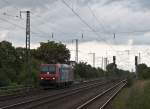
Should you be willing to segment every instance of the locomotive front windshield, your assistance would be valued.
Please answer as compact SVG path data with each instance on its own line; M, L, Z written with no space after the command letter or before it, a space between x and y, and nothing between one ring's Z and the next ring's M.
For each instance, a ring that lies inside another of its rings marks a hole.
M41 69L42 74L43 73L47 73L47 72L51 73L55 73L56 71L56 66L52 65L48 66L42 66Z

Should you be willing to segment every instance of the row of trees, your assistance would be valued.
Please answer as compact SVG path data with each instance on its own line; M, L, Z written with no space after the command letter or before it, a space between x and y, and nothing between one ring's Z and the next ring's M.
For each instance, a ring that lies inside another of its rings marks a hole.
M38 75L40 70L39 67L41 63L58 63L56 62L62 63L66 63L70 58L70 53L69 51L64 44L58 43L56 43L52 41L51 42L49 41L46 43L42 43L39 45L41 46L36 49L32 49L31 52L31 74L28 74L28 72L26 72L26 65L25 58L26 60L25 48L20 47L16 48L9 42L5 41L1 41L3 42L0 42L0 86L4 86L12 84L25 84L30 82L32 84L38 84Z
M0 41L0 86L4 86L14 84L27 84L29 83L34 84L38 84L38 76L40 71L39 67L41 63L67 63L70 59L70 53L69 49L67 49L65 45L61 43L58 43L51 41L46 42L45 44L43 41L37 49L32 49L31 52L31 72L29 75L26 71L26 53L25 48L19 47L15 48L11 43L6 41L2 41L1 43ZM76 64L74 70L75 74L75 78L82 78L86 79L95 78L103 76L105 76L120 75L129 73L129 72L118 69L112 64L109 64L107 67L107 71L104 71L100 68L94 68L86 63L81 62L81 63Z
M117 68L117 65L114 65L114 63L111 63L107 65L106 70L105 72L103 69L99 68L95 68L90 65L86 64L88 63L81 62L79 63L75 66L75 76L78 78L82 78L87 79L91 78L104 77L104 76L106 77L115 76L119 77L123 76L127 76L131 73L128 71L122 70Z
M120 76L118 77L123 76L127 76L131 73L130 72L126 70L118 69L116 64L112 63L111 63L107 65L106 69L107 71L106 72L106 76Z
M141 79L149 79L150 77L150 67L149 67L145 64L139 64L137 67L137 74L140 80Z
M76 64L74 68L75 78L81 78L85 79L96 78L104 76L104 72L105 73L101 68L95 68L90 65L86 64L88 63L81 62L77 64Z

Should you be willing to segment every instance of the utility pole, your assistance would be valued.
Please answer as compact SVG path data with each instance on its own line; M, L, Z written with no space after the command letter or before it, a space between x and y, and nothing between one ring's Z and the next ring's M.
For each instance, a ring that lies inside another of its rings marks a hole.
M54 34L53 32L51 38L53 39L54 38Z
M116 61L116 56L113 56L113 62L114 68L117 68Z
M75 58L76 63L78 63L78 50L79 52L78 47L78 39L75 39L76 45L76 52L75 55L76 53Z
M77 64L79 60L78 58L79 48L79 40L77 39L75 39L76 44L76 48L75 52L76 50L75 55L75 60ZM82 40L84 36L83 37L83 32L82 35Z
M139 57L138 64L142 63L141 62L141 53L139 51Z
M107 64L108 59L106 58L104 58L104 70L106 70Z
M95 53L93 53L93 67L95 67Z
M103 70L103 62L104 58L102 56L102 62L101 67Z
M26 13L26 43L25 41L26 47L26 69L29 75L31 72L31 66L30 53L30 11L22 11L20 12L20 16L21 18L21 13Z
M128 70L130 66L130 50L124 50L127 52L128 56Z
M138 60L138 56L135 56L135 67L136 79L138 76L137 70Z
M93 55L93 67L95 67L95 53L88 53L91 54Z

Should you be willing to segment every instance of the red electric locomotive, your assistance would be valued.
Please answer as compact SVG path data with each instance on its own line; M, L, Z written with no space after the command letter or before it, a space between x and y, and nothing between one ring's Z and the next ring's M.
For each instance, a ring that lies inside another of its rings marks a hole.
M41 65L40 80L40 84L43 86L68 86L72 84L74 80L74 77L73 70L72 66L65 64L43 64Z

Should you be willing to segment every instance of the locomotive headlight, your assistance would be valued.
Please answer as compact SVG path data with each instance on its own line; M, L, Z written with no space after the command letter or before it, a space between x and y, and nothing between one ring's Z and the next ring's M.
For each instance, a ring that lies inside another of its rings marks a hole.
M54 80L55 80L55 77L51 78Z
M41 81L42 80L45 78L41 77Z

